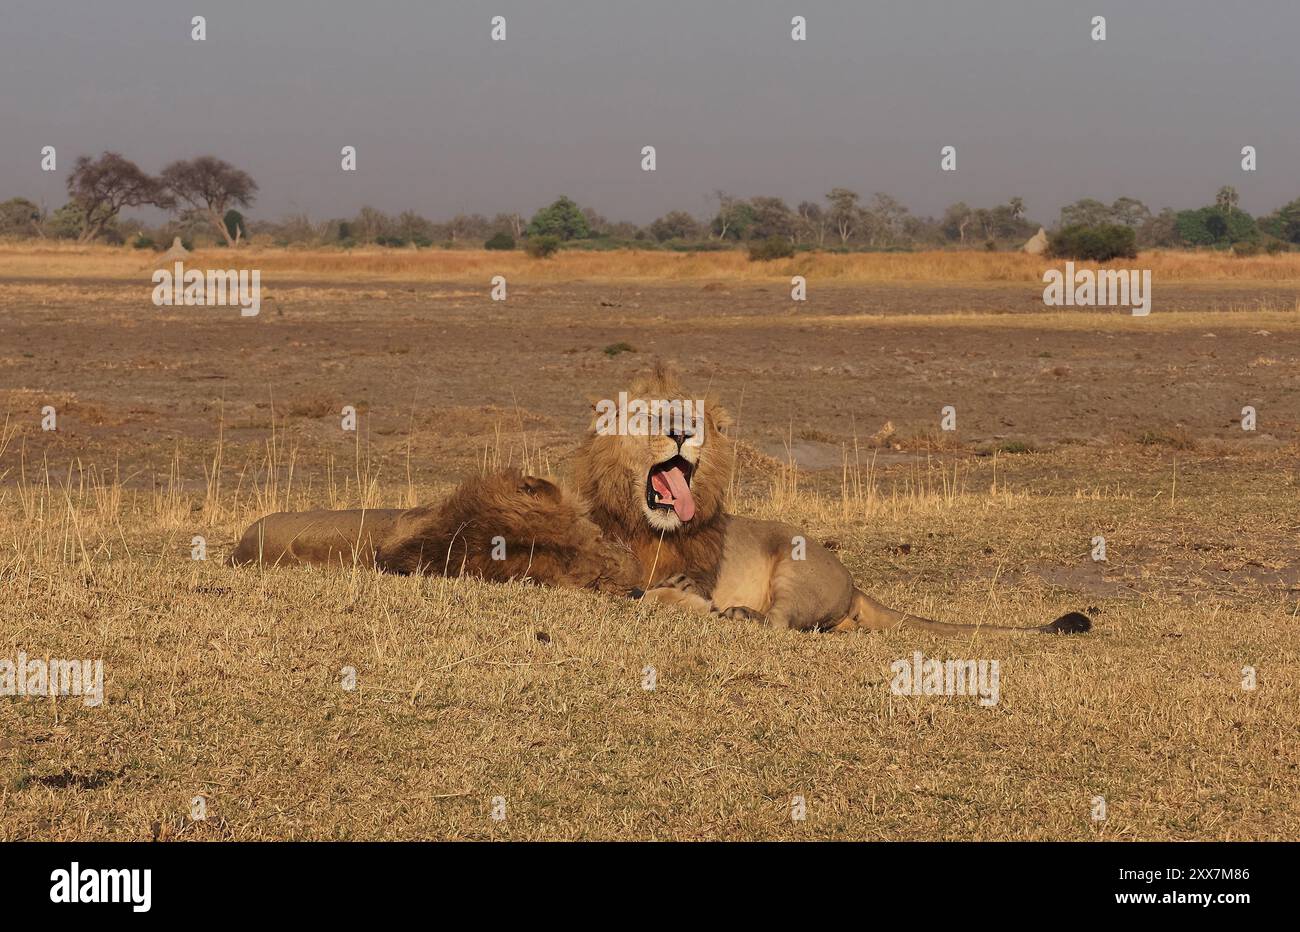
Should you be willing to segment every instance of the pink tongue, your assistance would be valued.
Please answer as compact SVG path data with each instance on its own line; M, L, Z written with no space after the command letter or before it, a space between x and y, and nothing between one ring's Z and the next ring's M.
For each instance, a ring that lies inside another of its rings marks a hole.
M679 466L653 474L652 485L661 498L671 504L678 518L683 521L691 520L695 512L695 504L684 474Z

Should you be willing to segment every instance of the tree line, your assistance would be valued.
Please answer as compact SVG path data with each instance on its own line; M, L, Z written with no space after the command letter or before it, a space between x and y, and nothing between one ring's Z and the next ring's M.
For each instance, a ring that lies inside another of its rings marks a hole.
M0 235L115 242L124 242L127 232L138 232L141 224L128 231L120 215L125 208L149 206L177 212L180 221L191 226L199 225L227 246L237 246L246 232L241 222L229 223L231 213L252 203L258 190L256 182L245 172L211 155L169 163L158 176L148 175L133 162L116 152L105 152L98 158L80 155L66 181L68 201L52 214L25 198L14 198L0 204Z
M690 250L748 247L760 259L805 250L903 250L933 248L1017 248L1043 224L1029 218L1022 198L984 207L953 203L938 217L917 216L889 194L877 192L866 198L850 188L834 187L819 201L803 201L792 207L783 198L768 196L740 197L722 190L714 191L712 216L700 217L675 209L646 225L612 221L563 195L526 219L518 214L459 214L445 221L432 221L409 209L395 216L367 206L354 217L316 221L304 214L250 221L242 213L254 204L259 187L249 174L210 154L172 162L154 177L117 152L104 152L97 158L79 156L67 180L68 201L52 213L22 196L0 203L0 236L93 241L161 248L178 235L186 244L237 247L247 241L264 245L433 247L525 248L542 256L563 245L593 248L631 246ZM1087 197L1063 208L1053 229L1117 226L1130 229L1138 248L1232 247L1239 252L1288 249L1300 243L1300 197L1258 220L1239 208L1236 189L1225 185L1210 204L1190 209L1153 211L1140 200L1125 195L1108 204ZM146 205L168 211L168 221L151 227L122 213Z

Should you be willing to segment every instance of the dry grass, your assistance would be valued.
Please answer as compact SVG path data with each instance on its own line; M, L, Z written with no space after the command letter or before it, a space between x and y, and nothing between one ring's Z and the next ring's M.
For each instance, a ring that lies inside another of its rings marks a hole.
M915 634L808 636L677 614L589 594L348 572L230 570L216 562L244 522L271 504L304 504L292 492L267 486L237 504L233 491L182 492L183 479L142 496L93 474L42 475L0 491L1 656L103 657L108 674L104 706L86 709L75 697L0 702L0 838L1110 838L1289 838L1300 832L1300 775L1293 736L1300 652L1295 609L1245 579L1208 584L1207 566L1248 567L1300 523L1292 453L1243 465L1236 476L1185 464L1175 496L1161 467L1128 475L1124 490L1105 487L1106 471L1077 471L1051 485L1023 479L1006 462L885 468L855 462L838 489L796 489L782 470L773 496L750 484L740 510L796 521L839 544L841 557L883 598L918 611L973 621L1036 620L1082 605L1035 570L1063 566L1096 577L1099 630L1087 638L939 641ZM966 698L891 696L889 664L919 648L929 656L999 659L1002 701L989 710ZM1111 561L1102 569L1083 558L1093 531L1109 535ZM194 533L214 542L207 563L188 559ZM1242 691L1241 666L1258 667L1259 689ZM397 503L402 489L372 489L374 503ZM807 821L791 821L791 797L807 799ZM1094 795L1108 800L1106 822L1089 818ZM207 819L188 817L196 795L206 797ZM359 503L364 477L334 504ZM341 688L342 668L358 670L357 690ZM489 817L496 796L508 802L505 822ZM642 688L645 667L655 668L656 689Z
M704 838L1259 839L1300 835L1300 756L1293 723L1300 694L1300 424L1296 315L1276 310L1177 310L1138 321L1119 313L961 313L961 290L932 300L934 313L858 314L861 288L793 316L780 289L541 287L503 310L472 282L442 291L326 284L251 325L216 313L160 313L131 285L99 285L128 252L65 257L70 282L5 283L0 331L0 654L104 659L107 698L97 709L72 698L0 698L0 838ZM860 584L887 602L949 620L1032 622L1095 605L1098 630L1084 638L939 640L919 634L803 635L685 615L590 594L347 572L228 570L219 561L257 515L290 507L404 506L435 498L466 473L509 465L562 473L590 392L615 387L655 351L670 351L731 405L745 443L734 485L737 511L792 522L835 547ZM891 695L891 663L921 649L929 657L999 660L1002 701ZM363 431L342 436L336 419L344 402L365 410ZM960 408L959 436L933 430L942 403ZM1260 407L1261 430L1246 435L1233 420L1245 403ZM809 446L831 451L819 472L791 464ZM47 402L59 409L60 432L42 433L37 414ZM402 253L377 259L455 261L474 254ZM1107 537L1108 562L1088 558L1096 534ZM194 535L207 538L208 561L189 558ZM791 797L807 799L807 821L791 820ZM618 257L561 256L551 268ZM1258 669L1258 689L1242 690L1242 667ZM1095 795L1107 799L1107 821L1090 818ZM12 253L0 253L0 276L16 276ZM207 798L207 819L189 817L196 795ZM489 817L495 796L507 800L505 822ZM342 668L357 669L357 689L341 688ZM606 355L621 340L639 352Z
M197 267L255 267L274 282L337 280L351 283L368 281L485 282L498 273L513 282L610 281L770 282L803 275L823 283L912 282L941 283L1041 282L1044 268L1062 263L1022 254L975 251L935 251L910 253L802 254L788 260L755 264L741 251L694 253L622 250L598 252L567 251L547 260L531 259L520 251L444 250L243 248L236 253L225 250L198 251L186 262ZM160 255L127 248L58 244L38 245L0 244L0 278L48 278L74 280L80 278L136 279L154 270ZM1153 251L1110 264L1114 267L1151 269L1155 282L1209 281L1282 283L1300 281L1300 254L1242 257L1206 252ZM1078 263L1079 269L1096 264Z

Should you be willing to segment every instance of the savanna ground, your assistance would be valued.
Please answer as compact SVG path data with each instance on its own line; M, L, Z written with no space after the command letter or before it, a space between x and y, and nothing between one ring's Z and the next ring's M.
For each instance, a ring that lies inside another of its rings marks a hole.
M155 308L150 301L153 256L129 251L0 249L0 617L0 655L104 658L105 700L0 698L0 839L489 838L1248 839L1300 837L1300 539L1300 260L1144 254L1156 285L1152 315L1042 307L1039 259L1010 255L820 256L756 266L735 255L569 254L545 261L484 253L207 253L190 258L189 267L260 267L265 297L256 319L227 308ZM510 462L563 477L593 397L607 397L656 356L676 361L690 387L715 393L740 420L734 511L789 520L834 546L864 588L896 606L948 620L1027 623L1090 607L1097 629L1083 638L938 638L912 632L833 636L780 632L576 592L348 572L228 570L220 562L250 520L282 507L402 505L435 498L463 476ZM919 650L931 658L999 659L1001 700L989 709L969 697L892 696L890 664ZM809 277L807 304L789 301L790 275ZM493 274L507 276L508 301L488 299ZM361 413L355 435L339 426L344 404ZM938 430L943 406L956 407L957 431ZM58 431L40 430L44 405L56 408ZM194 536L207 538L208 560L190 559ZM1258 410L1258 430L1240 429L1244 406ZM1093 537L1106 537L1107 562L1091 559ZM793 796L806 799L806 820L791 819ZM507 819L492 820L493 797L505 797ZM206 820L189 817L197 795L206 797ZM358 671L355 690L341 688L343 667ZM1106 820L1092 819L1095 796L1106 798Z

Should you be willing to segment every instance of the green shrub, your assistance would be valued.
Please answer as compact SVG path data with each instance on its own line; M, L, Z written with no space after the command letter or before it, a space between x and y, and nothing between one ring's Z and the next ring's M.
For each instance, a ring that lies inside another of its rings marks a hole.
M1176 228L1179 238L1184 244L1194 246L1212 246L1225 247L1232 243L1257 241L1259 234L1258 226L1250 214L1240 210L1224 211L1215 205L1198 209L1181 211L1176 216Z
M1241 241L1233 244L1232 249L1234 254L1239 257L1249 257L1259 255L1263 250L1259 244L1247 241Z
M535 258L545 258L553 255L558 251L560 243L559 237L551 235L542 235L538 236L530 236L527 241L526 248L527 254Z
M561 196L553 204L539 210L531 220L527 230L530 239L536 236L553 236L563 240L584 239L589 237L591 233L586 217L576 203L567 197Z
M137 236L132 244L135 249L155 249L156 247L155 241L151 238L147 236Z
M1075 259L1102 262L1117 258L1135 258L1137 254L1135 230L1125 225L1106 225L1088 226L1077 224L1065 227L1049 236L1049 248L1051 255L1058 258Z
M485 242L484 248L488 250L497 250L506 251L515 249L516 244L514 238L508 233L503 231L495 234Z
M1262 219L1259 223L1271 236L1286 242L1294 244L1300 243L1300 199L1296 199L1280 208L1271 215Z
M749 251L749 260L754 261L769 261L784 258L790 258L794 256L795 252L793 245L785 238L777 236L773 236L750 244Z
M245 223L245 219L239 211L230 208L225 214L223 218L223 224L232 239L238 238L245 241L248 237L248 232Z

